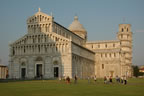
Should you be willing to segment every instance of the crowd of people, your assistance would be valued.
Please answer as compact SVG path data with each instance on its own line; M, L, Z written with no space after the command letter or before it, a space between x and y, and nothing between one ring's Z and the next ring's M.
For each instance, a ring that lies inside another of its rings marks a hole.
M118 83L126 85L127 83L127 78L124 74L122 77L116 76L115 78L115 82ZM104 84L110 84L114 83L113 80L114 80L112 76L104 76ZM88 82L89 83L93 82L91 81L92 79L95 84L97 81L97 79L96 75L92 77L88 76L87 78ZM65 77L64 76L63 80L66 81L67 84L70 84L71 82L71 80L69 76ZM78 78L75 74L74 79L74 84L77 84ZM62 79L63 78L59 78L60 82Z
M115 80L116 80L117 83L120 83L126 85L127 83L127 77L125 75L121 77L116 76ZM106 84L113 83L113 81L111 80L113 80L111 75L110 77L108 76L106 77L105 75L104 80L105 85Z

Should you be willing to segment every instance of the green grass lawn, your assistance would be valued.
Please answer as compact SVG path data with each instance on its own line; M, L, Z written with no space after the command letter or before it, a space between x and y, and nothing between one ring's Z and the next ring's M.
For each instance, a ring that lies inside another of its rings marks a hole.
M71 84L67 84L63 81L53 80L42 80L24 81L10 82L4 83L0 83L0 96L144 96L144 79L129 79L127 85L118 84L115 82L112 84L103 84L103 80L99 78L95 84L91 79L91 83L89 85L87 80L78 80L78 82L77 84L73 84L73 80Z

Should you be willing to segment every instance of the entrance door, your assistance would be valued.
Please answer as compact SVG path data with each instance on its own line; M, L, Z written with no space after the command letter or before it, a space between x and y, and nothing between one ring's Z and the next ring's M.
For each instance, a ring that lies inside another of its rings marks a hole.
M24 78L25 78L26 72L26 68L21 68L21 77Z
M54 67L54 77L56 77L56 79L59 75L58 76L59 72L59 68L58 67Z
M42 75L42 64L37 64L36 69L36 75L37 77L41 77Z
M113 77L114 73L114 71L110 71L110 76Z

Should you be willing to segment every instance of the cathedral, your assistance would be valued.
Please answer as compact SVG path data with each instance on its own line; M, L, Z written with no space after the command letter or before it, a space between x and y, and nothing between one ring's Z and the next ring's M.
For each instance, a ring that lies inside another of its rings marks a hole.
M132 77L132 39L131 24L119 24L119 30L117 33L116 40L91 41L87 41L87 31L79 21L77 16L74 17L74 21L70 24L69 28L66 28L60 24L55 21L53 15L48 15L42 12L39 7L39 11L27 19L27 32L25 35L9 45L10 46L9 63L9 78L14 79L23 79L21 78L32 79L37 78L50 79L68 76L72 79L75 75L79 78L85 78L90 77L95 75L99 78L103 78L105 76L112 76L113 78L117 76L123 76Z

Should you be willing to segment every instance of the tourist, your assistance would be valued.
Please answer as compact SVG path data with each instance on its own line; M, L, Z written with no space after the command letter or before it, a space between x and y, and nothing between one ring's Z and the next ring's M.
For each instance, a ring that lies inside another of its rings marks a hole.
M88 80L88 83L90 83L90 77L88 75L88 79L87 77Z
M75 74L74 80L74 84L78 83L77 82L77 76Z
M94 81L96 84L97 77L96 79L96 74L94 77Z
M8 79L9 75L10 74L6 74L6 79Z
M124 81L124 85L128 84L127 83L127 79L125 75L124 75L123 79Z
M68 76L64 78L66 79L65 80L68 85Z
M123 85L123 75L121 78L121 82Z
M70 79L68 75L66 79L67 84L70 84Z
M120 83L120 77L118 76L116 76L116 82L119 83Z
M70 77L68 75L68 82L70 85Z
M59 76L59 81L63 80L62 79L62 76Z
M109 84L110 80L110 76L107 76L107 84Z
M63 79L65 82L66 78L65 73L63 76Z
M119 77L117 75L116 78L115 77L117 84L119 81Z
M43 75L41 73L40 78L41 79L43 79Z
M104 78L104 84L107 84L107 79L105 75Z
M120 84L120 77L118 77L118 81Z
M109 77L109 82L112 83L112 76Z

